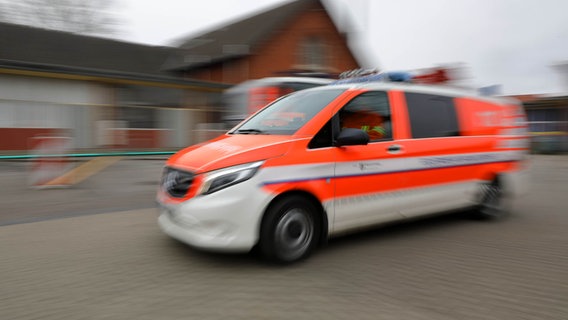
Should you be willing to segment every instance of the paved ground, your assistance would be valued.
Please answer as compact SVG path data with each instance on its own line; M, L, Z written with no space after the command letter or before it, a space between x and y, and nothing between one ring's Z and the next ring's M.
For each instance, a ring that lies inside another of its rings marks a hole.
M506 220L492 223L467 220L457 215L384 228L335 240L308 261L284 268L265 265L252 255L221 255L200 253L167 238L157 229L155 210L146 209L80 216L29 223L3 225L0 230L0 319L405 319L559 319L568 319L568 165L568 156L540 156L535 158L532 193L516 203L514 216ZM125 205L115 191L126 188L122 197L140 199L129 204L142 205L144 192L152 193L155 171L151 162L139 162L140 173L130 172L120 164L116 168L139 177L133 181L146 181L136 193L127 188L131 181L109 168L110 176L104 177L104 172L74 189L62 190L79 196L67 208L64 194L54 193L51 202L40 211L36 200L44 189L11 196L28 202L7 202L24 214L28 205L34 213L45 213L45 219L54 211L71 215L74 208L95 203L90 197L97 194L111 208ZM101 190L100 181L117 181L116 189ZM2 175L2 198L5 192L7 179ZM2 215L12 215L3 208Z
M4 225L38 221L56 218L146 208L155 207L155 195L165 158L161 157L139 158L127 158L114 164L91 177L69 188L48 188L39 190L30 188L29 180L31 164L21 161L0 161L0 226ZM76 167L91 159L76 162Z

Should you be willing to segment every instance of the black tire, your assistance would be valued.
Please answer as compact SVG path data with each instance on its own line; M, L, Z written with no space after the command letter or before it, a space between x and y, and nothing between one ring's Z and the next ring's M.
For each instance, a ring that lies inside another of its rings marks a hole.
M474 209L474 217L480 219L499 219L509 215L509 207L504 196L504 191L502 186L498 179L496 179L489 183L482 184L481 189L481 200L479 205Z
M319 210L309 199L298 195L292 195L279 199L269 207L263 220L261 227L259 248L262 255L270 261L285 264L295 262L304 259L310 255L316 246L321 232L318 216Z

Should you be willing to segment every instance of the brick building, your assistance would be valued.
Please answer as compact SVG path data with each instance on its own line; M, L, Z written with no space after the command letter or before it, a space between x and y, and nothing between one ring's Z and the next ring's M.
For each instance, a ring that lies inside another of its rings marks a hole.
M188 78L233 84L247 80L273 76L294 74L307 72L334 75L350 69L360 68L360 63L348 46L347 35L339 30L325 7L320 0L297 0L276 7L197 35L190 36L180 41L178 56L168 62L167 68L172 71L181 72Z
M0 23L0 146L0 152L24 151L30 148L30 139L38 135L62 134L73 136L73 149L89 149L106 148L137 149L180 148L199 141L196 131L201 123L215 119L224 110L220 109L222 92L232 85L249 79L301 73L323 73L332 75L361 66L349 48L346 35L339 30L320 0L298 0L283 4L226 24L204 33L182 39L178 47L150 46L5 23Z

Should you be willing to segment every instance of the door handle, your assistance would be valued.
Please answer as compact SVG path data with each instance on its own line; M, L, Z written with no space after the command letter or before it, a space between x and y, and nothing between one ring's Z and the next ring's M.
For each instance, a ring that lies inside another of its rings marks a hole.
M388 153L397 154L395 153L400 153L402 150L402 146L401 146L397 144L393 144L393 145L388 146L387 151Z

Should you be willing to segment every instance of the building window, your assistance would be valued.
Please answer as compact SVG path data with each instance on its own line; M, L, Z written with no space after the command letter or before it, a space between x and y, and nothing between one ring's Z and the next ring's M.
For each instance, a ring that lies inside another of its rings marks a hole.
M325 68L327 64L326 47L324 41L320 37L314 36L309 36L304 39L301 43L299 50L299 64L302 69L313 70L320 70Z
M129 129L151 129L158 128L158 111L156 108L134 107L118 107L118 113L116 117L118 121L119 120L125 121Z

